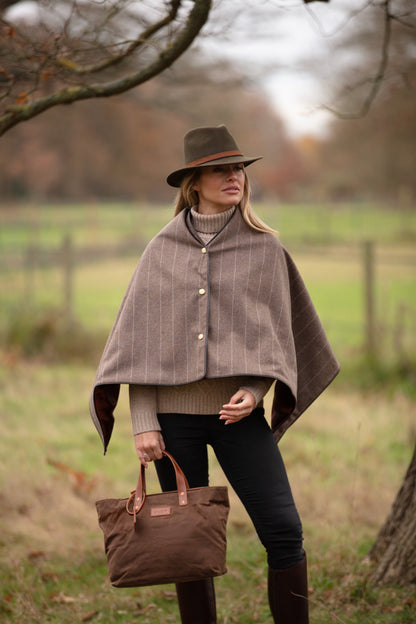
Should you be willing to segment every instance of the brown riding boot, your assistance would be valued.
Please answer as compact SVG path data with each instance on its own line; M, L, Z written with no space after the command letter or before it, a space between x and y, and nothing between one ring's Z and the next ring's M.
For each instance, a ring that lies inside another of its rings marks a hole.
M307 574L306 554L304 559L297 564L287 569L279 570L275 570L269 567L268 580L268 593L270 608L275 624L308 624L309 620Z
M176 589L182 624L217 624L214 584L213 579L210 578L205 580L176 583Z

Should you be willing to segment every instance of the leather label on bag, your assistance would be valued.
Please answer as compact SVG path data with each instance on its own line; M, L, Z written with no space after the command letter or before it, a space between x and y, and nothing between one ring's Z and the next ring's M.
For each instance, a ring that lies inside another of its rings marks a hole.
M170 506L166 506L162 507L162 506L157 507L155 506L156 507L151 507L150 514L152 517L155 516L161 516L170 515L171 513L171 508Z

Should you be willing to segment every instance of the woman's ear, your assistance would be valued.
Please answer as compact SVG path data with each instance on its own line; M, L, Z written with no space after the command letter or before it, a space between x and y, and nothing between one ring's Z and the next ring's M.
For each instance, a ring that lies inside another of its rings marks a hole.
M200 191L200 187L199 184L195 184L192 186L192 190L198 192Z

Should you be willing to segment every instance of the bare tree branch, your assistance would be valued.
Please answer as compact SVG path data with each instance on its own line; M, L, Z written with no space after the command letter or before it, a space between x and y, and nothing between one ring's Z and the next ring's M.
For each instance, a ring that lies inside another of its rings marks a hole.
M373 2L373 0L367 0L367 3L357 8L352 10L340 24L334 29L329 32L324 30L321 22L314 12L311 8L307 6L306 9L311 18L315 24L320 34L324 37L332 37L336 34L344 29L347 25L347 24L361 13L363 13ZM308 0L307 4L313 2L313 0Z
M384 0L381 6L384 14L384 22L380 61L376 72L371 80L371 86L366 98L358 111L351 113L343 113L329 106L323 106L324 109L334 114L341 119L349 120L356 119L363 117L368 113L379 91L385 76L389 61L389 53L392 29L391 25L394 18L390 11L391 0Z
M58 63L67 69L78 75L83 75L95 73L102 71L119 63L143 46L153 36L162 29L174 21L176 17L181 4L181 0L172 0L170 10L164 18L151 25L146 29L120 53L113 56L100 63L81 66L70 59L63 57L58 59Z
M39 98L32 102L10 105L0 117L0 136L20 122L26 121L55 106L93 98L108 97L122 93L142 84L163 71L174 63L192 43L207 20L211 7L211 0L192 0L192 5L182 27L178 27L172 39L170 35L165 41L159 41L160 51L154 60L150 60L143 68L120 78L101 83L89 84L80 84L60 89L48 95ZM152 34L159 31L162 27L173 23L182 4L181 0L173 0L169 4L169 10L165 18L157 22L145 31L145 38L134 42L133 47L149 40ZM110 66L118 61L113 59ZM107 67L106 63L102 64Z

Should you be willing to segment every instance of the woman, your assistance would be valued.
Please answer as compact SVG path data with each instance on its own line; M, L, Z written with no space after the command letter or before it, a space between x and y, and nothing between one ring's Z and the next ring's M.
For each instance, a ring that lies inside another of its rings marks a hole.
M147 246L127 291L101 361L91 399L91 413L106 450L113 425L120 383L128 383L136 452L143 466L154 460L162 490L177 489L170 463L161 456L165 447L180 464L192 488L208 484L207 444L211 445L229 481L245 507L267 552L269 605L275 622L305 624L308 620L306 556L302 546L302 528L276 441L333 379L339 368L303 283L291 259L273 232L254 215L249 204L249 186L246 167L260 158L244 156L225 126L192 129L184 136L185 166L171 173L166 181L179 189L175 217ZM212 624L217 622L213 579L176 584L179 606L183 624ZM262 399L274 382L271 429L265 420Z

